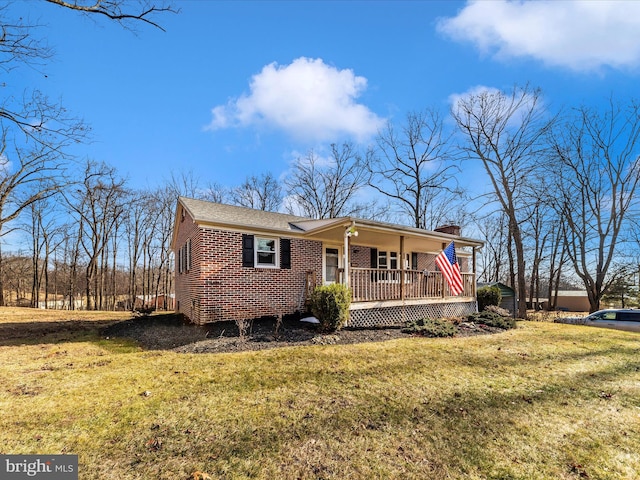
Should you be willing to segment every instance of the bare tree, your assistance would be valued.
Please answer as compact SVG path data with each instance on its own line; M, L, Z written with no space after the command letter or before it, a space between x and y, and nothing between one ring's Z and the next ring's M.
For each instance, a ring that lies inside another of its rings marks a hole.
M536 161L544 147L544 136L554 122L547 117L541 105L541 92L536 89L514 87L510 93L487 90L460 98L452 109L452 114L462 134L464 141L461 146L469 160L480 160L489 179L493 196L508 220L508 230L515 252L512 271L515 278L515 286L519 300L518 311L519 318L526 318L526 295L525 254L521 225L522 203L524 190L527 180L536 166Z
M611 101L607 110L602 112L584 106L577 109L554 133L552 138L553 150L552 162L557 180L557 199L556 206L565 226L568 258L586 288L591 311L599 310L601 298L616 279L616 275L608 275L623 235L627 217L634 203L640 175L640 158L638 152L640 141L640 104L631 100L623 106Z
M105 17L118 22L127 28L137 22L143 22L164 31L164 28L153 19L159 14L164 13L177 13L178 11L165 2L161 2L155 3L148 0L94 0L86 1L72 0L68 1L62 0L46 0L47 2L72 10L86 14L92 14Z
M398 132L392 123L388 121L385 130L378 134L376 155L368 165L371 173L370 185L378 192L386 196L409 218L412 225L417 228L433 228L445 218L449 217L455 209L451 208L451 203L460 192L456 190L454 174L457 167L452 163L453 157L450 136L444 135L443 122L439 113L434 110L426 110L422 112L408 114L405 123ZM442 208L446 204L450 208Z
M157 216L153 232L154 243L152 245L155 250L149 250L149 261L150 267L152 258L156 269L152 277L154 281L149 283L150 287L149 292L153 293L154 303L153 307L156 309L161 308L167 309L166 302L172 276L171 249L172 232L175 213L175 205L176 197L170 189L163 188L156 191L153 197ZM159 297L161 293L164 294L165 304L159 305Z
M552 235L550 241L548 259L547 293L548 303L548 310L555 310L557 303L558 293L562 277L563 268L566 262L566 250L565 233L562 222L557 218L551 230Z
M368 183L369 177L366 161L351 143L345 143L340 146L332 144L329 158L321 158L313 151L309 151L306 157L298 159L285 183L290 194L285 200L285 208L291 213L319 219L332 218L357 214L363 207L357 203L356 195Z
M526 209L528 212L522 225L524 241L530 254L528 256L531 266L529 272L529 303L533 306L539 303L541 296L541 268L544 261L552 233L549 227L553 220L553 216L548 213L554 211L539 198L527 205Z
M2 30L0 45L0 66L6 74L3 78L5 96L0 101L0 126L2 134L2 156L13 162L17 161L12 157L20 155L24 158L36 157L40 160L46 160L50 157L58 157L70 143L83 139L86 132L86 126L67 112L60 104L51 101L41 92L36 90L26 91L21 95L10 95L15 87L10 74L25 67L40 69L49 61L53 54L51 49L44 40L34 36L40 25L28 22L25 18L14 19L9 17L9 6L0 6L0 26Z
M59 162L69 145L86 139L88 128L84 123L68 113L62 105L52 101L40 91L33 90L20 97L10 95L0 101L0 157L4 165L0 189L1 207L7 207L6 199L27 182L40 181L40 177L57 173L61 166ZM43 68L52 56L52 50L45 41L36 36L39 25L27 22L24 18L10 19L8 6L0 6L0 26L3 34L0 43L0 66L7 74L24 66ZM157 14L176 11L170 5L153 3L146 0L104 0L88 2L56 0L45 0L50 3L82 13L102 15L127 26L138 21L162 28L154 19ZM51 185L47 182L41 182L44 192L36 191L13 207L7 215L4 209L0 212L0 232L5 223L18 215L20 211L50 192ZM11 81L5 76L5 86L11 91Z
M233 189L231 193L232 199L235 204L245 207L266 211L278 211L282 202L282 189L276 178L269 172L258 176L248 176L242 185Z
M52 50L44 39L37 37L40 25L30 22L26 16L11 19L11 9L6 5L0 5L0 69L4 70L3 83L3 95L0 99L0 236L6 233L6 225L35 203L55 193L64 181L63 171L69 158L69 146L87 139L89 129L81 120L68 112L60 103L52 101L43 93L37 90L27 90L20 95L15 93L18 87L22 88L21 69L27 67L42 71L52 56ZM164 2L155 4L145 0L102 0L87 2L80 1L46 0L50 3L78 12L103 16L118 22L127 28L139 22L161 28L155 19L157 14L176 11ZM0 292L3 287L0 275ZM32 1L27 8L37 3Z
M151 208L150 196L149 192L143 191L131 196L129 203L124 215L124 225L128 248L128 261L129 277L128 294L129 298L128 303L128 309L134 310L138 291L138 272L144 249L144 244L143 240L155 215L155 210ZM143 277L145 272L141 272Z
M177 196L184 196L196 199L200 199L207 194L203 190L199 179L192 170L187 171L171 172L170 178L166 182L166 189L174 196L177 201Z
M79 188L65 195L67 203L77 217L80 228L79 236L81 240L81 244L88 259L86 267L86 289L87 309L97 309L103 306L105 263L106 254L114 228L123 212L125 192L123 179L119 178L115 170L103 163L88 161L85 167L84 175Z
M48 309L49 291L49 270L52 252L59 243L62 230L59 220L58 204L50 199L45 199L32 203L29 210L31 215L29 224L24 226L24 230L32 237L32 279L31 306L38 307L41 291L44 296L44 306Z
M225 203L227 199L230 194L228 189L222 185L216 182L209 182L202 191L201 195L197 198L217 203Z
M485 242L484 248L479 252L478 263L478 280L489 283L496 282L504 282L506 277L507 249L507 229L505 228L506 220L504 214L500 211L484 217L475 222L481 239Z

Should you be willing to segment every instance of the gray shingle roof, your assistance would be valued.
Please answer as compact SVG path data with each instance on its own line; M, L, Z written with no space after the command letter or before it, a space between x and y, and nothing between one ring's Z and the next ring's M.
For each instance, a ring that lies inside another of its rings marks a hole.
M400 225L348 217L328 219L314 219L294 215L258 210L250 208L180 197L179 201L191 216L196 223L200 224L244 230L296 233L303 235L314 235L330 230L336 230L338 241L342 239L342 230L338 232L337 227L344 227L345 222L356 222L361 228L365 227L371 232L379 232L401 234L406 234L445 241L455 238L457 243L462 246L482 246L483 242L438 232L433 232Z
M274 230L301 231L299 228L291 224L295 222L306 221L310 218L274 212L269 212L248 208L206 201L193 199L185 197L180 197L180 201L197 223L208 223L242 227L260 228Z

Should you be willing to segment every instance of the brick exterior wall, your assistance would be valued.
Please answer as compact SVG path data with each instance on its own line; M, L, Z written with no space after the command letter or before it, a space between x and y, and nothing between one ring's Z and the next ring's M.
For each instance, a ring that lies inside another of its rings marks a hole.
M350 262L352 267L357 268L372 268L371 261L371 248L363 246L353 245L350 248ZM436 271L435 260L436 255L426 253L418 252L418 271L426 270L433 271ZM405 252L410 254L412 252Z
M350 259L351 267L358 268L372 268L371 263L371 248L363 246L353 245L350 248ZM436 271L437 269L435 262L436 254L418 252L417 257L418 260L417 271ZM458 257L458 262L463 273L472 271L471 266L471 259L468 258ZM410 254L412 252L405 252Z
M192 321L198 323L200 322L199 309L202 286L199 281L201 272L201 253L202 249L200 235L200 228L194 223L192 218L180 207L178 223L178 229L174 253L175 263L175 298L176 302L175 307L176 311L183 313ZM191 240L191 257L192 255L191 269L186 272L180 273L178 267L178 250L184 246L188 240Z
M372 248L355 245L350 246L350 261L351 267L356 268L371 268L371 261L370 254Z
M176 309L197 324L231 320L244 320L268 316L292 314L304 310L306 277L307 271L314 271L316 284L321 284L322 260L322 246L320 242L287 237L291 239L291 269L242 267L242 233L197 227L186 217L179 227L175 248L180 248L190 237L192 244L192 269L185 273L176 272Z

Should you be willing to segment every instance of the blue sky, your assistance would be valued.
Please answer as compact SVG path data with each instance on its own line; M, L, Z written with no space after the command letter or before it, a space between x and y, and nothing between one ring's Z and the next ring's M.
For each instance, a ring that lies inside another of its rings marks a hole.
M29 1L15 3L12 8L44 25L39 32L57 52L52 62L40 71L26 68L11 78L16 89L37 87L92 125L94 142L76 147L76 154L111 164L137 188L155 187L174 174L191 171L201 181L236 187L248 175L270 172L280 177L292 161L312 148L321 152L332 142L353 141L363 145L371 143L378 127L388 120L401 122L407 113L431 107L447 112L451 97L479 87L510 89L514 84L540 87L549 109L605 102L612 95L619 99L640 96L640 2L627 1L477 2L437 1L233 1L175 0L181 12L156 18L166 31L138 24L136 35L105 19L82 16L43 2Z

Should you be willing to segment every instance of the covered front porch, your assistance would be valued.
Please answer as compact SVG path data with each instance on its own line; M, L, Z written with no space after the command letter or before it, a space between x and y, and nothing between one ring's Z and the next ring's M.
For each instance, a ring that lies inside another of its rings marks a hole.
M377 269L351 268L350 286L352 293L352 301L348 326L355 327L403 326L408 322L428 317L435 318L467 316L477 310L475 273L462 273L464 291L455 297L451 295L448 285L440 271L396 270L382 273Z
M339 282L349 287L352 293L350 326L378 326L401 325L410 320L425 316L440 317L465 315L476 310L476 277L475 270L476 248L482 247L482 242L463 237L450 231L429 231L421 229L365 220L343 219L315 220L304 226L310 237L323 242L323 263L322 280L324 284ZM451 295L448 285L435 263L435 258L451 241L455 242L456 252L463 282L463 292L456 296Z

